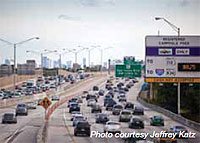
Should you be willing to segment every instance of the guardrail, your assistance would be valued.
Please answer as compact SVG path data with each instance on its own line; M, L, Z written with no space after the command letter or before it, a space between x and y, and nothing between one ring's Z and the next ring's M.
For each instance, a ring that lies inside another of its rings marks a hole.
M137 99L137 101L144 105L145 106L154 110L165 115L178 122L184 125L194 129L198 131L200 131L200 123L195 122L185 118L181 116L170 111L160 107L161 106L154 105L146 102L138 96Z

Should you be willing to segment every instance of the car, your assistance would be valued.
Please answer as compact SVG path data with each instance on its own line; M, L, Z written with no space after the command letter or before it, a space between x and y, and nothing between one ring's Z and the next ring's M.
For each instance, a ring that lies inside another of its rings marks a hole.
M91 107L95 105L96 104L96 100L94 99L89 99L87 102L87 106L91 106Z
M83 114L79 111L74 111L72 112L71 113L71 121L73 121L73 118L76 116L83 116Z
M113 106L112 110L112 114L115 115L119 115L121 111L122 109L123 111L123 107L124 106L117 104Z
M55 100L59 101L60 99L61 98L57 95L53 95L51 98L52 101L56 101Z
M2 118L2 124L9 123L17 123L17 119L15 114L13 113L4 113L4 114Z
M105 95L104 98L104 105L105 107L107 103L111 101L109 100L112 100L112 96L110 95Z
M144 121L138 118L131 118L131 120L129 122L129 128L136 129L144 129Z
M188 133L188 131L184 126L177 125L170 127L170 128L168 132L177 133L176 138L179 138L179 133L184 131L184 133Z
M150 125L155 126L164 126L164 120L162 116L152 116L154 117L150 117Z
M144 115L144 108L139 106L135 106L133 111L133 115Z
M78 103L74 102L70 104L69 109L69 113L72 113L74 111L80 111L80 107Z
M90 136L90 123L89 125L88 121L79 121L76 125L74 129L74 136L77 136L79 134L87 134L85 135Z
M129 122L132 116L132 115L131 111L127 110L123 110L120 112L119 121L120 122Z
M131 110L135 109L134 108L134 104L130 102L127 102L124 107L124 109Z
M26 104L18 104L16 110L16 116L21 115L26 115L27 117L28 113L28 109Z
M153 143L177 143L177 139L175 137L174 139L166 137L161 137L159 138L155 138L153 139Z
M115 100L111 99L110 101L109 99L106 105L106 110L112 110L113 106L116 104L117 104Z
M125 97L127 96L123 93L121 93L119 94L118 92L117 96L118 100L120 97Z
M75 116L73 119L73 126L77 126L75 125L80 121L86 121L86 118L83 116Z
M105 91L101 89L100 89L98 93L98 95L103 96L104 96Z
M100 113L96 115L96 123L107 123L105 122L109 121L109 119L108 115L103 113Z
M74 117L79 116L83 116L83 114L79 111L72 111L71 114L71 119L69 120L73 121Z
M37 107L37 106L35 102L27 102L29 103L25 103L27 104L27 108L30 109L36 109Z
M114 91L110 91L106 94L113 96L111 97L113 98L115 94Z
M93 105L91 109L91 113L98 112L102 113L100 112L102 112L101 106L98 104L94 104L96 105Z
M98 91L99 89L99 87L97 86L93 86L93 91Z
M119 122L112 121L108 121L105 126L104 129L104 133L108 132L109 133L121 133L121 126Z
M121 102L126 102L126 100L127 102L126 97L119 97L118 101Z
M87 93L86 100L93 99L95 99L97 103L98 100L96 95L94 94L89 93L88 95Z

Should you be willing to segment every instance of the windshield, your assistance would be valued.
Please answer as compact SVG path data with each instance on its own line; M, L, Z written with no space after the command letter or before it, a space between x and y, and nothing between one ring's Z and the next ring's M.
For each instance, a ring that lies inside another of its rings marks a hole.
M122 112L123 115L130 115L132 113L128 112Z
M106 125L121 125L119 123L115 122L110 122Z
M16 107L26 107L26 105L24 104L20 104Z

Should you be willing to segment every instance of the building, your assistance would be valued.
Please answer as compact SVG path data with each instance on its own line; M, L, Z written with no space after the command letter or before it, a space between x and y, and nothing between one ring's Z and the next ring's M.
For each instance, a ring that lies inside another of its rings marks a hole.
M5 59L4 64L7 65L11 65L11 60L9 59Z
M66 67L67 69L71 69L72 67L72 61L67 61L66 63Z
M42 68L51 68L51 61L48 57L44 56L43 58L42 56Z
M81 69L81 66L79 64L75 63L73 65L73 71L77 71Z
M59 63L60 65L59 61L53 61L53 68L59 68Z
M27 59L26 64L18 64L17 67L17 74L22 75L31 75L35 74L36 67L36 63L35 60L28 60Z
M86 58L83 58L83 68L86 68Z
M4 65L0 65L0 77L4 76L8 76L12 74L13 72L13 66L9 65L8 65L2 64Z

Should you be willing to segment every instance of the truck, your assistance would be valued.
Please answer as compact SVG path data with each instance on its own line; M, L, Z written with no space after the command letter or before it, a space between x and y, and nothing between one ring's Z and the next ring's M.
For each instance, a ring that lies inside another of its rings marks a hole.
M26 81L26 83L27 87L32 87L36 86L37 80L35 79L30 79Z

